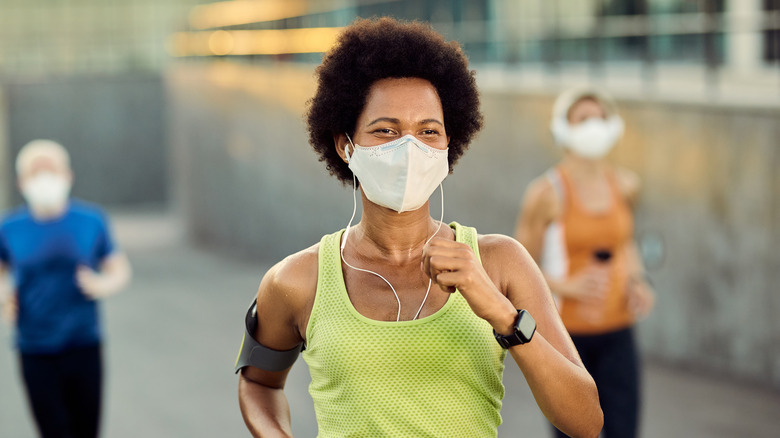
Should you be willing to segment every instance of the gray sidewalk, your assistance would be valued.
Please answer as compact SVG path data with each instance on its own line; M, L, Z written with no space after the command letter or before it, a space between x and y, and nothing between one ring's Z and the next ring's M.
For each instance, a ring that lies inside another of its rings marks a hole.
M138 212L113 214L117 238L129 255L135 271L134 281L129 290L104 302L103 315L108 339L105 352L107 375L103 436L111 438L136 437L237 437L248 436L238 409L236 390L237 378L231 373L241 336L243 315L267 266L190 247L183 242L180 224L171 215ZM648 362L645 366L644 437L724 437L776 437L780 435L780 393ZM18 376L15 352L10 349L10 330L4 326L0 330L3 347L0 351L0 438L26 438L35 436ZM548 428L516 366L508 360L505 381L507 388L499 437L548 437ZM316 432L312 403L307 393L308 377L304 361L298 360L288 381L287 389L296 437L314 437Z

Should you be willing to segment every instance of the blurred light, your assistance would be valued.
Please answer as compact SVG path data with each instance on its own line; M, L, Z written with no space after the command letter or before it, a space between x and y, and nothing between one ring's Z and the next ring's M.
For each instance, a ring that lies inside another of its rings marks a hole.
M189 19L191 27L195 29L204 29L233 26L297 17L312 14L341 10L353 7L397 2L398 0L263 0L233 0L212 3L194 7L190 13Z
M190 25L196 29L203 29L238 25L266 21L278 20L307 14L307 1L301 0L232 0L203 5L193 8L190 14Z
M174 56L212 56L235 55L270 55L304 53L316 53L325 52L334 44L343 27L333 28L315 28L272 30L239 30L231 31L219 30L211 32L178 32L173 35L168 44L170 53Z

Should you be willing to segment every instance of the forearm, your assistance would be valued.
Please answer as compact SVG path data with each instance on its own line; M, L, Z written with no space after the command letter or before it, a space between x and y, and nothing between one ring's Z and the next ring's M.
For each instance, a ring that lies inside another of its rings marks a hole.
M102 265L100 273L105 281L105 286L107 295L112 295L117 293L126 287L130 281L132 275L132 271L127 257L123 254L114 254Z
M626 258L626 269L629 279L640 279L644 280L645 276L645 268L637 247L633 240L627 244L625 248Z
M598 437L603 423L603 415L600 407L597 389L593 380L586 370L569 360L551 345L538 331L531 342L511 348L510 352L523 373L538 405L547 419L554 425L572 437Z
M121 253L114 253L104 259L99 269L97 272L86 266L80 266L77 271L76 274L78 284L84 294L91 299L101 299L116 294L126 287L130 280L131 276L131 268L127 257Z
M0 318L8 324L10 325L15 322L18 311L18 305L12 279L7 270L3 265L0 265Z
M577 292L581 292L573 288L569 278L550 278L552 277L544 273L544 278L550 291L554 297L577 300L581 298Z
M288 402L282 388L272 388L259 384L240 376L239 381L239 404L244 421L253 437L260 438L292 437L290 414Z
M8 269L4 264L0 262L0 303L2 303L9 298L12 293L13 289L13 285L9 273Z

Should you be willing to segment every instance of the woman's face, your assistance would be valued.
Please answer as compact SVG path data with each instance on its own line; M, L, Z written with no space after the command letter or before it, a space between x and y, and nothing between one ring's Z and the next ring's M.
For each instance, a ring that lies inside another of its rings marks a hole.
M591 118L599 118L606 119L606 114L601 104L593 98L586 97L573 104L568 113L568 121L571 126L575 126Z
M368 147L386 143L410 134L426 144L437 149L446 149L449 142L445 129L441 102L434 86L427 80L416 78L388 78L376 81L370 89L364 109L357 121L353 141L357 144Z

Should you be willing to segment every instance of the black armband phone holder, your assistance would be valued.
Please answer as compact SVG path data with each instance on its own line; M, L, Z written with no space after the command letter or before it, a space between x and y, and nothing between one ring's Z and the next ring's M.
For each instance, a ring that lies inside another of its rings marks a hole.
M255 340L254 335L257 329L258 324L257 317L257 301L255 299L247 312L245 319L245 332L237 359L235 365L235 373L248 366L252 366L267 371L281 371L290 367L297 359L300 353L304 348L304 342L292 349L284 351L275 350L264 346Z

